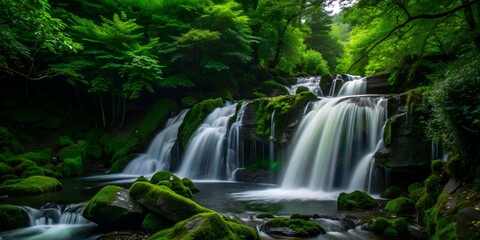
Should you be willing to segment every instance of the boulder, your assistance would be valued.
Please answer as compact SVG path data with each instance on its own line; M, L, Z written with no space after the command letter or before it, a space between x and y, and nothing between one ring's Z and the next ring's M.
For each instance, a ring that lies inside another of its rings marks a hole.
M337 206L339 210L355 210L359 209L364 210L374 209L378 207L380 205L379 204L376 200L366 193L361 191L355 191L349 194L345 193L341 193L337 199Z
M282 236L304 238L309 238L314 237L320 234L325 234L326 232L319 224L313 221L304 220L302 219L274 218L264 223L261 227L262 231L269 235L274 237L278 236Z
M476 209L473 207L466 207L459 212L456 221L455 227L458 239L461 240L480 239L480 210Z
M128 190L117 186L108 185L103 188L89 201L84 210L83 215L85 218L98 224L103 227L114 229L125 229L123 228L132 229L137 228L141 225L144 215L142 207L135 202L130 196Z
M174 222L179 222L199 213L211 212L211 210L200 206L192 200L179 195L166 186L161 186L146 182L135 182L130 189L130 194L138 203L158 215L166 218Z
M242 225L221 216L217 213L213 212L203 213L195 215L176 224L174 227L158 232L148 239L223 239L227 240L229 239L234 240L238 239L253 240L260 239L257 231L253 228Z
M234 172L234 181L245 182L264 183L268 183L269 181L269 172L265 170L255 170L243 169L239 169Z
M29 222L29 218L25 211L15 206L7 205L0 205L0 231L4 231L28 226Z
M178 177L172 173L168 171L159 171L153 175L150 181L153 184L166 186L172 190L176 193L184 197L192 199L192 192L189 187L185 186L182 180ZM194 188L193 182L190 181L193 186Z
M411 214L415 213L415 202L412 200L405 197L398 197L388 202L384 209L386 212L398 214Z
M8 180L13 182L6 181L3 185L0 186L0 195L6 194L10 196L16 196L35 195L47 192L57 191L63 189L63 185L56 179L51 177L41 176L32 176L24 179Z

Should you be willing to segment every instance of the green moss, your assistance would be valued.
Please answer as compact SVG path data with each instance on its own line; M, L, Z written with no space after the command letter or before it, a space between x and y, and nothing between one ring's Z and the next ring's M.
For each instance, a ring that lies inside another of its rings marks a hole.
M142 176L138 177L135 181L136 182L149 182L149 181L146 177Z
M148 213L142 222L142 229L147 230L152 232L156 232L162 230L172 227L174 223L167 219L161 217L152 213Z
M0 231L4 231L28 226L29 223L29 219L27 214L21 209L17 207L9 205L0 205Z
M262 213L261 213L256 216L256 218L261 219L270 218L274 218L274 215L270 213L266 212Z
M14 171L12 167L5 163L1 162L0 163L0 176L3 176L8 174L12 174Z
M434 240L458 240L456 232L455 223L453 222L451 222L444 227L440 229L437 229L437 230L433 236L431 236L431 239ZM473 240L474 239L479 239L474 236L471 236L474 238L470 238Z
M299 219L306 220L306 221L310 220L311 216L310 215L298 214L294 214L290 216L290 219Z
M397 231L392 227L388 227L387 230L386 228L383 234L386 239L389 240L397 239L398 235Z
M11 174L7 174L3 175L0 175L0 184L1 184L6 181L11 180L15 180L19 178L18 176Z
M257 91L271 97L275 96L284 95L288 94L288 91L285 86L276 82L272 80L268 80L270 81L265 81L262 83Z
M182 124L179 129L179 135L178 135L181 145L185 148L190 138L198 127L214 109L223 106L223 102L221 98L217 98L215 99L208 99L201 102L192 107L187 113Z
M176 193L184 197L192 199L192 192L188 187L184 185L182 180L172 173L168 171L159 171L153 175L150 181L151 183L159 185L163 185L168 187L174 191ZM161 183L165 181L168 183Z
M304 86L301 86L296 89L296 94L300 94L298 93L309 91L309 88Z
M258 233L252 228L231 222L227 222L218 214L213 212L211 213L204 213L198 214L178 223L173 227L156 233L148 239L201 239L225 239L234 240L239 239L254 240L259 239Z
M8 131L9 130L3 127L0 127L0 152L7 152L20 153L23 151L23 147L15 136Z
M409 198L416 202L418 202L421 197L425 194L425 188L423 187L416 189L412 191L413 192L409 194Z
M87 156L92 158L95 159L100 159L102 157L103 153L102 147L100 145L89 142L86 152Z
M424 185L420 182L415 182L417 183L414 183L408 186L408 191L411 195L415 190L422 188L423 186Z
M68 158L64 159L64 160L60 167L62 170L63 176L66 177L79 176L83 175L84 168L82 159L81 157L77 157L75 158Z
M429 88L427 87L420 87L410 90L406 93L407 95L406 101L407 109L407 113L411 116L413 117L415 112L419 106L423 104L424 98L423 96L425 92L429 90Z
M387 228L391 227L392 225L392 223L387 219L383 217L378 217L369 222L369 230L379 234L383 234Z
M25 171L22 172L21 177L22 178L27 178L33 176L45 176L46 171L47 170L43 168L35 165L35 166L28 167ZM53 175L52 173L51 175Z
M294 236L301 237L312 237L316 236L320 234L325 234L326 232L317 222L300 219L275 218L274 218L267 221L262 227L263 229L276 228L289 228L295 232Z
M433 160L431 163L431 171L433 175L439 175L439 176L443 175L445 164L443 160L441 159L437 159L439 160Z
M159 186L146 182L135 182L130 189L130 196L137 201L137 202L156 214L167 218L175 222L177 222L188 218L196 214L206 212L212 212L210 210L200 206L193 201L177 194L170 189L164 186Z
M251 93L250 96L251 99L266 98L267 96L268 95L255 91Z
M401 196L402 192L402 190L398 187L394 186L390 186L380 195L382 198L393 199Z
M431 176L427 178L424 182L426 194L433 194L436 196L438 196L442 189L443 185L443 181L441 177L436 175L431 175Z
M393 118L389 118L386 122L385 124L383 136L383 141L385 146L388 147L391 145L392 138L391 133L392 135L392 123L393 123L395 119Z
M23 160L21 163L16 166L15 166L14 170L15 174L20 175L27 169L31 167L37 167L37 166L34 161L28 160ZM22 158L20 159L24 159L26 158Z
M6 194L10 196L18 196L31 195L35 195L47 192L62 190L63 186L57 179L51 177L41 176L34 176L18 181L12 184L5 185L5 183L0 186L0 195Z
M465 162L459 155L455 154L451 154L448 159L445 170L448 175L453 178L458 179L462 179L466 177L466 167Z
M394 230L395 229L399 236L404 237L408 236L408 225L405 219L406 218L396 218L391 221L393 225Z
M414 213L415 211L415 204L412 200L405 197L399 197L397 198L389 201L385 207L384 209L386 212L398 214L405 214Z
M76 143L63 148L59 150L58 155L59 159L63 161L68 158L75 158L80 157L83 162L86 158L86 151L88 147L88 143L84 141L81 140Z
M196 186L191 179L187 178L183 178L182 181L183 185L190 189L192 193L196 193L201 191L196 187Z
M54 154L52 150L50 149L44 149L44 150L29 152L20 155L17 157L22 157L26 159L30 160L34 162L38 165L46 165L50 163L52 158Z
M181 99L182 106L185 107L190 108L192 107L199 102L198 99L192 96L186 96Z
M373 209L378 208L379 204L376 200L366 193L364 192L359 191L355 191L353 192L348 194L344 193L341 193L337 199L337 208L340 210L352 210L361 209L365 210L369 209Z
M56 145L61 148L66 147L70 145L74 144L74 143L73 139L69 136L62 136L58 137L58 138L56 142Z

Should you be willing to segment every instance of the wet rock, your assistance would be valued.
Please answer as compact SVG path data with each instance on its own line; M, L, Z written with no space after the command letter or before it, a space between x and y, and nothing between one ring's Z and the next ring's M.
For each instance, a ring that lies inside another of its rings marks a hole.
M144 217L143 208L135 202L130 196L128 190L115 186L106 186L99 191L87 204L83 213L83 216L87 219L107 228L116 229L132 229L140 227L142 221Z
M262 231L269 235L274 237L277 236L283 236L292 237L307 238L314 237L320 234L324 234L327 232L317 222L300 219L275 218L274 218L268 221L261 226Z
M480 209L476 209L473 207L468 207L461 210L458 214L455 227L456 229L458 240L477 239L480 237Z
M366 210L378 208L379 204L376 200L366 193L364 192L359 191L355 191L349 194L345 193L341 193L337 199L337 206L339 210L355 210L359 209Z
M269 181L269 175L268 171L262 170L256 170L242 169L238 169L234 174L234 181L245 182L264 183L268 183Z
M458 189L462 186L462 185L461 181L457 180L452 178L453 179L450 179L444 187L443 190L443 192L448 194L452 194Z

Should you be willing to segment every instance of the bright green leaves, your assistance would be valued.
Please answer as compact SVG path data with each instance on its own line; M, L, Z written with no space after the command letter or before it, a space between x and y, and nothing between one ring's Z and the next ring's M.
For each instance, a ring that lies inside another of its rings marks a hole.
M216 40L220 39L220 33L216 31L205 30L199 29L192 29L187 32L181 35L176 41L179 46L189 47L198 45L202 45L206 43L207 42Z

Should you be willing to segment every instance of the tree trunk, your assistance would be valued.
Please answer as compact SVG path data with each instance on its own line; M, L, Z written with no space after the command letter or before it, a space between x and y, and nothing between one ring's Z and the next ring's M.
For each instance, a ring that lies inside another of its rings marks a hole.
M469 29L472 33L472 40L478 52L479 51L480 53L480 32L478 28L478 24L475 21L475 19L473 15L473 11L471 6L467 6L464 8L464 12L467 23L469 27ZM467 0L461 0L462 4L466 4L471 1ZM478 2L476 5L478 9L479 8L480 8L478 5L480 5Z
M282 50L284 46L284 40L285 34L291 22L295 19L296 15L295 16L291 16L287 21L285 25L282 29L279 34L278 40L275 49L275 54L274 58L270 64L269 65L270 68L273 69L279 64L280 60L280 53Z

